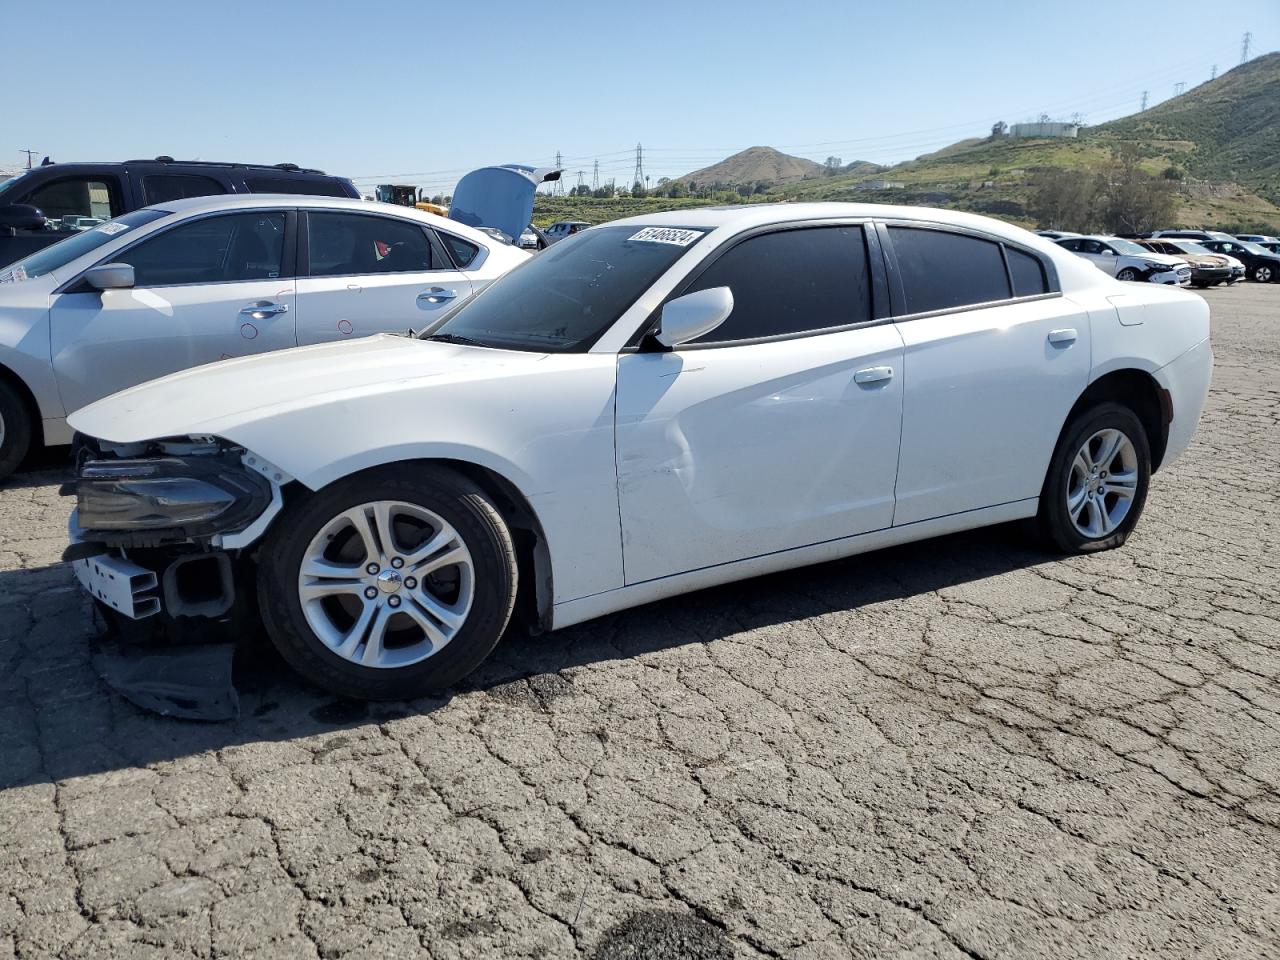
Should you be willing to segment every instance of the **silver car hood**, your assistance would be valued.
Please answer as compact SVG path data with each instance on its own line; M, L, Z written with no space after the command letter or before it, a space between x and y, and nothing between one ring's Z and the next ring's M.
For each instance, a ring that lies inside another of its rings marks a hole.
M492 227L501 231L515 243L531 221L536 190L541 183L559 179L560 171L553 168L536 168L525 165L512 164L480 168L465 175L456 185L449 208L449 218L473 227Z

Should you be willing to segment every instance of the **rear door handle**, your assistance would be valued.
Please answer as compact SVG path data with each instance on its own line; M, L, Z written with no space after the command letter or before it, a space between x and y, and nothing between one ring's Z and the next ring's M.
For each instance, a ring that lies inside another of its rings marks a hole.
M886 366L878 366L861 369L855 372L854 379L855 383L863 385L886 381L890 380L893 376L893 371L892 367Z
M1078 336L1076 328L1064 328L1062 329L1052 330L1048 335L1048 342L1057 345L1068 345L1076 341Z
M289 309L288 305L269 301L260 301L244 307L239 311L240 315L259 320L287 313Z
M454 292L441 287L433 287L419 294L417 298L418 302L424 302L432 304L439 304L456 298L457 294Z

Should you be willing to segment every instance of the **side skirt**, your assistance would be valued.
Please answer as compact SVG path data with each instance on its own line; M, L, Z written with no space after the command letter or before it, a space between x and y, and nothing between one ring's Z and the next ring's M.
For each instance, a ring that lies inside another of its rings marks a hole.
M558 629L624 609L672 596L734 581L843 558L887 547L1035 516L1038 509L1038 498L1026 499L786 550L643 582L558 604L553 607L551 629Z

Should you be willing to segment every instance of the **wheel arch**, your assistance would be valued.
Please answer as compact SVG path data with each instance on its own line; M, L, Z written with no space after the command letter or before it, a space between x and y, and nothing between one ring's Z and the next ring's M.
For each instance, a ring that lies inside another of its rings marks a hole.
M1153 474L1160 468L1167 446L1169 426L1172 414L1171 398L1150 373L1133 367L1128 367L1110 371L1089 384L1074 404L1064 421L1059 436L1059 444L1068 426L1079 413L1100 402L1111 401L1120 403L1132 410L1142 423L1147 432L1152 461L1151 466Z
M44 447L44 434L42 414L34 393L24 380L9 366L0 360L0 381L13 389L25 406L29 415L31 427L31 452Z
M416 464L445 467L467 478L488 495L510 529L516 550L519 576L515 615L536 634L550 629L554 599L552 562L546 535L540 519L527 498L516 483L494 468L474 461L445 456L420 456L405 459L385 461L367 466L355 473L382 470L392 467L410 467ZM344 474L323 484L293 482L285 488L285 502L308 495L353 474Z

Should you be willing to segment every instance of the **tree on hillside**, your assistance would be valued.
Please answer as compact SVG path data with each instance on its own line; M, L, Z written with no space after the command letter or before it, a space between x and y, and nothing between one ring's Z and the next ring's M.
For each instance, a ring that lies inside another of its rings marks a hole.
M635 198L643 198L646 194L645 187L641 182L637 180L631 189L631 196Z
M1154 177L1139 167L1140 154L1132 144L1123 144L1113 155L1103 216L1104 225L1109 230L1120 233L1138 233L1150 231L1171 221L1176 207L1175 181Z
M834 156L828 156L823 165L823 170L824 174L830 176L839 172L843 164L841 158Z
M670 182L665 193L669 198L676 199L687 197L690 194L688 188L684 182L679 180Z
M1100 200L1103 184L1099 177L1086 171L1053 168L1042 171L1034 178L1032 192L1028 205L1030 211L1043 227L1090 233L1098 227Z

